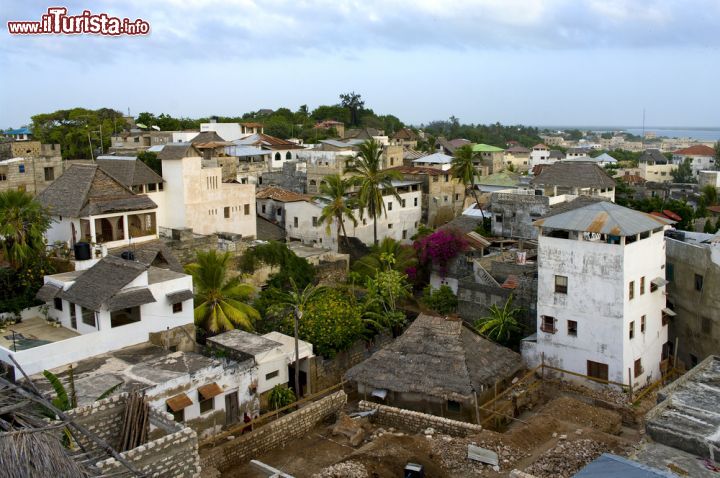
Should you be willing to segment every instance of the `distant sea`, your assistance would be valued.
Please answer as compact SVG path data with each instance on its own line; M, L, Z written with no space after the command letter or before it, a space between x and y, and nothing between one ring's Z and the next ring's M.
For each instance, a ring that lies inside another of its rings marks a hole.
M720 140L720 127L700 127L696 128L680 127L651 127L645 126L645 132L653 132L659 137L661 136L671 138L692 138L701 141L716 141ZM641 136L642 132L642 127L628 127L616 126L610 127L602 126L582 127L572 126L554 127L542 127L550 129L573 129L588 130L598 132L605 132L624 131L631 134Z

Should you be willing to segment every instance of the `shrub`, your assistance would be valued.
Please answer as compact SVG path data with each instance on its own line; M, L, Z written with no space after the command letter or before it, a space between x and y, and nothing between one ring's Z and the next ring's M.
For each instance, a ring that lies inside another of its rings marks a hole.
M451 288L447 285L443 285L438 289L434 289L430 286L427 286L424 291L422 302L429 308L438 313L444 315L454 312L457 308L458 303L457 296L453 293Z
M442 275L446 274L448 263L467 247L467 243L460 231L449 229L441 229L415 242L414 246L417 250L419 262L424 265L431 264L439 268Z
M283 407L291 404L296 401L296 398L294 392L284 384L280 385L281 384L274 386L269 393L268 398L268 402L270 407L275 410L279 409Z

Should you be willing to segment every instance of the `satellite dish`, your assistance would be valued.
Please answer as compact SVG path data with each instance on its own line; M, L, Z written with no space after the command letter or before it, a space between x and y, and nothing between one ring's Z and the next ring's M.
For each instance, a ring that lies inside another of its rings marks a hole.
M139 123L136 123L136 126L140 128L147 129L147 126L143 124Z
M151 128L157 131L160 131L161 129L161 128L155 125L151 126Z

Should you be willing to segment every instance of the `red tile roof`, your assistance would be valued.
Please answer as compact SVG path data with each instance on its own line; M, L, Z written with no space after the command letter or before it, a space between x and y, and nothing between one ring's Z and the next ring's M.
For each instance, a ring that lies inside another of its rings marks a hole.
M682 221L682 217L672 211L668 210L662 210L663 214L669 218L676 221Z
M675 151L673 154L677 155L696 156L715 156L715 150L709 146L703 145L695 145L693 146Z
M502 285L501 286L502 288L511 289L516 289L518 286L518 280L516 276L514 275L509 275Z
M425 174L433 176L437 176L445 174L450 174L449 171L445 171L435 168L430 167L412 166L396 166L398 167L389 168L387 169L398 171L402 174Z
M720 205L716 206L707 206L707 210L712 212L715 213L720 214Z

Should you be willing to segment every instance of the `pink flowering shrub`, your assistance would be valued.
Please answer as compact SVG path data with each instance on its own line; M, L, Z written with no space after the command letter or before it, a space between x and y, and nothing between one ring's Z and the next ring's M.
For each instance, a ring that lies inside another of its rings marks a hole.
M441 229L416 241L414 245L418 256L418 260L421 265L426 265L430 264L438 268L443 277L447 271L448 263L453 259L467 247L467 243L461 232L455 230Z

